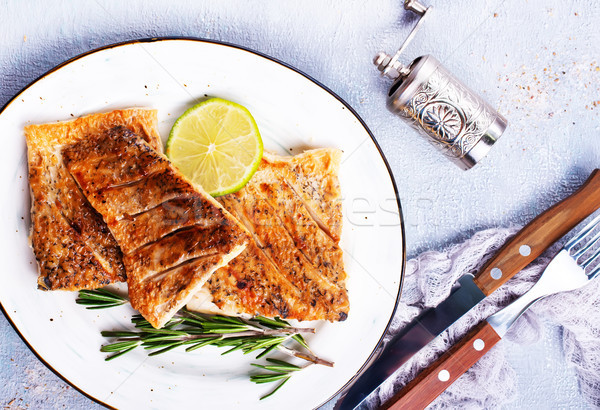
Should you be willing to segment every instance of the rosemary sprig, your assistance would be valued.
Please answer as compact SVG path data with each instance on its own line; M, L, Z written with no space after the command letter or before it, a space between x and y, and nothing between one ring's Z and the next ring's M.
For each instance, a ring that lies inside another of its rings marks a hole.
M273 358L266 358L267 364L263 365L254 363L252 365L267 372L251 375L250 381L259 384L280 382L271 392L261 398L261 400L271 396L283 386L291 377L293 373L313 364L318 364L332 367L333 363L318 357L311 351L302 335L316 332L311 328L298 328L278 317L273 319L260 316L245 320L240 318L215 315L206 315L189 311L184 308L160 329L156 329L140 315L134 315L131 320L136 330L102 331L102 336L111 339L111 343L101 346L101 352L110 353L105 360L109 361L121 356L139 347L149 351L148 356L159 355L179 347L184 347L187 353L209 345L227 349L222 355L237 351L247 354L258 352L257 360L275 352L280 352L307 362L303 367ZM117 306L127 303L127 299L104 289L80 291L76 302L85 306L89 309L99 309Z
M309 351L305 352L282 345L289 340L301 340L300 347L307 345L301 334L314 333L314 329L293 327L281 320L273 320L260 317L247 320L235 317L228 317L216 315L202 315L182 308L162 329L155 329L140 315L133 316L132 322L137 330L133 331L103 331L102 336L114 339L113 343L102 346L101 351L116 354L108 356L106 360L111 360L134 347L140 346L151 351L150 355L160 354L180 346L187 346L186 351L192 351L204 346L211 345L228 349L221 354L226 354L239 350L246 354L258 351L262 353L279 350L289 355L301 358L310 362L329 365L330 363L319 358Z
M126 298L104 289L97 289L95 290L80 290L78 298L76 299L76 303L86 306L87 309L103 309L122 305L129 302Z

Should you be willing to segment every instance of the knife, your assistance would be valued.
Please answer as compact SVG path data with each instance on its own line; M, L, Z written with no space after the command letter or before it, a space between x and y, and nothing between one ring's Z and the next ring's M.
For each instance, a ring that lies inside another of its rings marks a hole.
M428 405L480 359L505 335L518 318L536 302L550 295L579 289L599 275L600 269L598 262L600 249L597 244L600 239L600 234L597 229L600 224L600 216L596 216L587 226L577 233L549 263L538 280L527 292L504 308L483 321L452 346L451 348L384 404L383 409L423 409Z
M546 249L600 207L600 170L596 169L576 192L539 215L508 241L480 271L476 276L468 273L461 277L453 288L449 297L434 308L428 309L411 322L382 349L378 356L370 360L372 365L364 368L349 383L335 405L334 409L352 409L356 407L398 369L403 364L432 340L479 303L539 256Z

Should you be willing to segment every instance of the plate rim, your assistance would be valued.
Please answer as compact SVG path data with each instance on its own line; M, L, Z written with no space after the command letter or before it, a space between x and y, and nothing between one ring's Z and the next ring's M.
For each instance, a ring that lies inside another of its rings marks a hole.
M57 65L34 79L19 91L0 108L0 116L16 100L26 91L35 84L51 74L80 59L92 54L119 47L142 43L154 43L178 40L205 43L227 47L246 52L266 59L292 71L304 77L331 95L347 108L352 115L356 118L372 140L386 168L390 178L396 199L400 223L402 251L398 294L392 312L383 332L374 348L364 363L348 381L327 399L320 404L317 408L329 402L359 377L366 367L372 363L381 347L397 310L403 289L406 263L406 245L404 219L399 195L394 175L386 157L375 137L362 118L345 100L332 90L311 76L283 61L251 48L229 42L190 36L160 36L121 41L98 47L76 55ZM25 338L6 311L0 299L0 309L11 326L30 351L49 369L56 375L84 396L98 404L111 409L115 408L88 393L64 376L44 359Z

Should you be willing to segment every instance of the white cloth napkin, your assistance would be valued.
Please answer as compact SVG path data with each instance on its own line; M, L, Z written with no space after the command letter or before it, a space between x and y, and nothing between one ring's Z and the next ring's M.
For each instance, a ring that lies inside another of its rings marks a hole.
M574 368L578 378L581 393L592 406L600 408L600 279L596 279L579 290L557 294L546 298L537 303L515 323L505 338L517 343L526 344L536 342L543 334L541 320L549 320L563 327L561 335L565 359ZM426 308L436 306L448 296L455 281L466 272L476 273L494 253L517 229L489 229L476 233L471 239L440 252L426 252L407 262L403 291L396 315L391 326L390 333L394 334ZM406 363L366 401L366 408L377 408L478 323L527 291L537 279L554 254L561 248L555 245L451 327ZM430 409L454 408L470 409L495 408L515 400L515 373L504 357L504 347L501 341L429 406Z

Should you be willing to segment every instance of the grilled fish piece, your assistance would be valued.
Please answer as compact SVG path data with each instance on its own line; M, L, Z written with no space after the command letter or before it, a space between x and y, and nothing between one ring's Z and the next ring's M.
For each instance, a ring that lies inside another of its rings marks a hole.
M346 274L343 263L343 253L339 245L341 230L341 194L337 175L341 152L333 149L317 149L292 157L280 157L266 152L257 172L242 190L219 198L220 202L249 229L254 239L240 256L216 272L188 305L189 309L205 312L239 315L259 315L304 320L325 319L331 321L345 320L349 310L348 296L345 287Z
M25 127L32 206L30 239L37 261L39 270L38 287L44 290L67 290L94 289L114 282L126 280L121 251L103 219L89 203L63 164L59 147L83 140L89 134L100 132L121 125L139 134L155 149L162 152L162 145L157 129L157 116L155 110L137 109L127 109L86 116L69 121L38 125L32 125Z
M139 136L123 127L117 127L102 133L94 134L83 140L62 149L63 162L93 207L101 214L122 250L131 304L156 328L162 327L202 286L215 270L225 265L244 250L249 239L248 231L216 201L199 187L195 186L176 170L166 158L157 152Z

